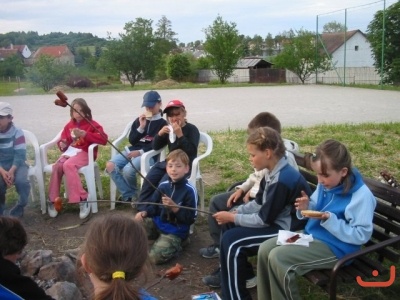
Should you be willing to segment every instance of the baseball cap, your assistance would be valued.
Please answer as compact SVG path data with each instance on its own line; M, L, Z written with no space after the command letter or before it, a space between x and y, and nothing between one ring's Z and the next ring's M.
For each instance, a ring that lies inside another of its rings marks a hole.
M179 100L173 100L169 101L164 110L163 113L166 113L167 110L171 108L177 108L181 107L185 108L184 104Z
M143 97L143 102L142 107L146 106L147 107L154 107L157 103L161 101L161 97L158 93L158 92L152 90L147 92L146 92Z
M6 102L0 102L0 116L5 116L14 114L13 113L13 112L12 108L10 104Z

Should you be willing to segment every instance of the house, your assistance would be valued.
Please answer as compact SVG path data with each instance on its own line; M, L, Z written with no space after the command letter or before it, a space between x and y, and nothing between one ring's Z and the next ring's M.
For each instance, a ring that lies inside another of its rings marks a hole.
M47 46L41 47L34 53L33 58L33 62L37 60L41 55L47 55L54 58L59 62L65 64L75 65L75 57L73 54L66 45L60 45L56 46Z
M374 67L374 60L372 56L372 52L369 41L367 39L366 35L359 30L351 30L353 31L334 33L322 33L320 36L325 48L332 59L333 64L337 67Z
M10 44L10 46L6 48L1 48L0 51L0 61L4 60L8 57L14 55L18 55L22 58L20 59L28 59L31 55L32 54L30 50L27 45L16 45Z
M226 80L229 82L250 82L248 83L262 82L266 83L271 82L280 82L285 81L285 77L284 70L272 69L273 64L261 58L257 57L246 57L239 60L236 65L235 69L231 77ZM218 78L213 70L199 70L198 81L201 82L208 82L214 80L218 80Z

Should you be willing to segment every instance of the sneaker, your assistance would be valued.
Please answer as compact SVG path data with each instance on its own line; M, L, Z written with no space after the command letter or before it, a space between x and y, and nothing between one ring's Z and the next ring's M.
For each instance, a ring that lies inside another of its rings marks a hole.
M54 206L53 202L48 201L48 205L47 208L49 216L53 218L57 217L58 213L55 209Z
M24 208L21 206L17 204L18 205L16 205L11 209L9 213L10 215L11 216L19 218L22 218L24 213Z
M257 278L255 275L253 278L246 280L246 288L249 289L253 288L257 286Z
M91 204L87 203L86 199L84 200L82 200L80 204L80 213L79 215L80 219L85 219L90 213L90 205Z
M123 199L122 196L119 196L117 200L117 201L122 202L132 202L132 198L130 197L126 199Z
M218 246L214 245L210 245L209 247L205 248L201 248L199 251L199 253L202 257L207 258L218 258L219 256L220 250Z
M202 278L202 282L206 285L213 288L220 288L221 286L221 272L219 267L218 269L213 272L213 273Z

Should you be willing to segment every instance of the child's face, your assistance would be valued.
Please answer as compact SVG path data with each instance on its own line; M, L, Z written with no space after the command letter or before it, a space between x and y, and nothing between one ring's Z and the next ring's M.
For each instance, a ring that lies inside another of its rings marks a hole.
M161 102L158 103L154 105L156 106L150 107L145 106L147 107L145 107L146 111L151 112L153 116L154 115L155 115L159 113L161 106Z
M344 168L339 171L334 170L328 165L327 167L326 174L323 174L321 170L321 162L322 161L318 160L310 163L312 168L316 173L318 180L319 183L323 185L326 189L331 189L339 185L344 177L346 176L348 172L348 168Z
M172 108L168 110L167 118L170 124L172 124L176 123L180 126L184 125L185 124L185 120L186 114L181 108Z
M185 176L185 174L189 172L189 166L183 163L180 159L175 159L177 160L169 160L166 167L166 170L169 176L172 180L174 182L178 181L179 180Z
M8 129L9 125L12 121L13 117L9 115L7 116L0 116L0 132L4 132Z
M78 104L74 104L73 107L74 109L72 114L74 119L78 122L82 120L83 120L83 118L80 114L84 115L84 111L83 113L81 106Z
M249 155L249 159L252 166L258 171L268 168L269 164L268 151L266 150L263 151L258 149L255 145L251 144L247 144L247 148Z

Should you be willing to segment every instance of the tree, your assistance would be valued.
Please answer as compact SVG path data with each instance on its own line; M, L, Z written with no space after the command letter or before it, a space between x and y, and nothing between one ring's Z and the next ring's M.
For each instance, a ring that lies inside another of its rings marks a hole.
M154 34L155 39L156 43L156 49L162 54L168 54L172 49L177 48L177 44L176 44L178 40L174 37L177 35L172 29L172 25L170 20L165 17L167 16L162 16L162 18L157 22L156 26L156 30Z
M268 56L272 56L274 54L275 46L275 42L274 38L273 38L271 33L268 33L265 39L266 51Z
M290 36L283 42L283 50L278 54L274 60L275 67L288 69L297 75L303 84L308 80L311 75L316 72L324 72L332 69L330 59L322 50L322 46L318 43L318 50L315 49L315 34L309 31L301 29L303 30L297 31L297 36L292 32Z
M323 33L336 33L343 32L347 31L347 29L345 25L336 21L332 21L327 23L323 26Z
M382 10L375 13L373 20L369 24L367 30L368 40L371 42L372 54L375 61L374 65L378 69L383 69L383 83L400 83L400 38L399 40L400 32L400 2L398 1L386 9L385 14L385 20L384 43L382 43L383 21L383 12ZM384 60L382 65L382 49Z
M21 58L17 55L13 55L9 57L7 57L4 61L0 61L0 76L12 77L19 76L19 77L23 76L24 70L24 64Z
M189 77L191 73L191 67L190 62L188 58L185 54L173 54L175 55L170 55L170 56L167 62L167 75L171 78L179 82L180 82Z
M35 63L27 70L26 75L27 79L31 81L36 86L43 88L44 91L48 91L57 85L63 82L68 75L71 74L73 67L67 64L62 64L57 61L52 57L45 55L41 55Z
M232 75L236 65L243 53L243 49L238 31L236 28L236 24L232 22L230 23L224 22L221 16L219 16L214 20L213 25L204 30L206 36L206 40L204 44L204 49L208 54L213 68L221 83L224 84L228 78Z
M152 21L148 19L137 18L135 22L127 22L124 27L125 33L120 34L120 40L111 40L108 48L104 53L107 63L102 63L103 66L107 66L108 68L117 70L123 74L133 87L137 81L143 77L149 79L153 79L155 74L155 68L158 60L161 54L155 50L155 40L152 27Z

